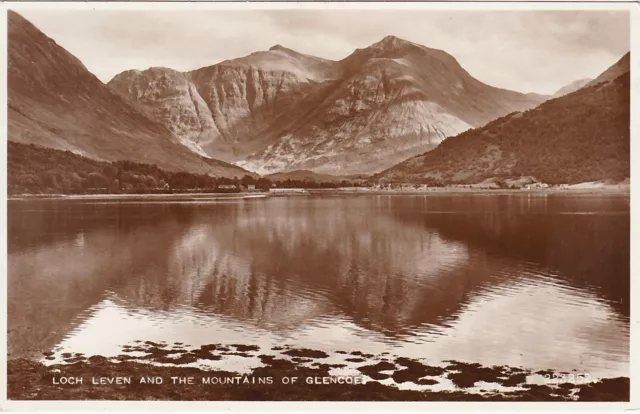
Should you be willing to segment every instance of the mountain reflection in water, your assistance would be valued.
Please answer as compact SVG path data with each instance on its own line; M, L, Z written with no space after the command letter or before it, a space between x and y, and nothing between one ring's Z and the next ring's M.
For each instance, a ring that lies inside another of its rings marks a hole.
M117 355L121 346L134 340L177 341L193 345L222 342L255 343L265 346L285 343L325 350L364 350L440 360L453 359L492 365L519 365L529 368L576 369L606 376L628 375L629 329L629 207L626 197L598 197L507 195L374 196L277 198L182 204L101 202L76 200L10 202L9 207L9 356L29 355L58 346L75 353Z

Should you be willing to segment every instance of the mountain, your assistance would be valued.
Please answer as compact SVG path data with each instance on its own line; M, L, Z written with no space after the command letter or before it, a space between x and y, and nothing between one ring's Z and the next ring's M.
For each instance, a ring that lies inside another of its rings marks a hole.
M110 88L132 102L136 102L143 111L167 127L185 145L196 152L228 161L237 161L268 145L269 129L283 122L297 110L298 102L316 89L318 84L339 75L339 68L334 62L298 53L277 44L267 51L257 52L245 57L227 61L187 73L182 73L166 68L153 68L143 71L126 71L115 76L108 84Z
M313 101L307 114L266 149L249 157L247 161L239 164L250 170L265 172L273 170L308 169L322 173L345 175L376 172L403 159L434 147L445 138L489 121L516 109L526 109L539 101L518 93L488 86L470 76L453 57L442 51L424 47L389 35L370 47L358 50L340 62L343 74L341 78L332 84L321 100Z
M620 58L617 62L606 70L595 79L588 83L587 86L595 85L599 83L611 81L628 72L630 72L630 52L627 52L624 56Z
M145 71L127 71L117 75L108 85L123 96L135 102L146 113L167 127L190 148L263 174L299 170L310 170L318 173L344 175L375 172L434 147L444 139L514 111L531 108L544 100L544 96L514 92L488 86L474 78L449 54L388 35L368 48L358 49L342 61L331 61L302 54L278 45L270 49L179 75L170 69L155 68ZM202 102L206 103L208 111L202 111Z
M233 165L198 155L180 143L168 129L135 108L127 101L113 92L85 68L79 60L17 13L8 10L8 140L18 142L65 150L94 159L104 161L127 160L153 164L172 171L187 171L225 176L242 176L247 172Z
M570 83L561 88L552 95L551 98L555 98L563 96L573 92L583 87L594 79L588 78L583 78L585 79L580 79Z
M407 160L375 176L379 179L396 182L449 183L477 183L492 177L504 178L530 176L547 183L574 183L607 179L622 180L630 176L630 72L626 73L613 80L585 87L575 92L556 99L552 99L531 110L513 113L489 123L484 127L471 130L447 139L434 150Z

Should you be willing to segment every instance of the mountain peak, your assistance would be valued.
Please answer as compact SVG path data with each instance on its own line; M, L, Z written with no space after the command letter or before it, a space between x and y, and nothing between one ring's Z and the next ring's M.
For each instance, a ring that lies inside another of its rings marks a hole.
M392 35L388 35L378 42L373 44L371 47L376 48L383 48L387 49L391 48L395 48L408 45L415 45L411 42Z
M357 53L362 54L363 52L366 56L383 57L399 57L410 54L422 54L427 53L434 56L446 55L450 56L445 52L435 49L428 48L419 44L398 37L393 35L389 35L363 49L357 49Z
M432 61L438 61L450 71L459 71L464 70L453 56L442 50L427 47L389 34L379 41L363 49L358 49L351 55L344 60L347 61L356 61L355 67L361 64L363 59L378 58L409 58L428 59Z
M269 51L280 51L288 53L297 53L291 49L285 47L279 44L277 44L269 48Z

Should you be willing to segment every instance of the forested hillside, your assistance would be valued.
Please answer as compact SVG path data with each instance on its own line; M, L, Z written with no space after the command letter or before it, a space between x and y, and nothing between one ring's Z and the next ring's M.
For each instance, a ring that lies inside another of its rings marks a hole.
M476 183L492 177L504 178L524 176L530 176L547 183L574 183L607 179L622 180L630 176L630 77L628 72L614 80L590 86L565 96L547 101L536 108L523 112L517 112L498 119L481 128L473 129L456 136L448 138L434 150L405 161L377 175L376 178L397 182L452 183Z
M327 188L346 187L365 184L362 179L346 180L314 180L307 177L291 177L269 178L246 174L241 178L214 177L204 174L166 171L153 164L146 164L127 161L101 162L66 151L8 141L8 191L9 195L30 194L132 194L196 192L237 192L248 189L252 185L258 190L267 190L275 186L281 188Z
M127 161L101 162L69 152L27 144L8 141L8 194L80 194L96 192L103 193L142 193L185 190L190 189L217 189L218 184L237 184L241 180L221 177L217 178L204 174L196 174L185 172L171 172L161 169L157 165L138 163Z

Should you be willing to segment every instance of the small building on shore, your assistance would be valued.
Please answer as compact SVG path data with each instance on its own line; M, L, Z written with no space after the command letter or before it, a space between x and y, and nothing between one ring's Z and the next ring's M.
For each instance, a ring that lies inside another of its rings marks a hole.
M525 187L527 190L538 189L544 189L549 188L549 185L545 183L538 182L534 182L536 183L533 183L525 185Z
M239 185L231 184L218 184L215 189L215 192L240 192L241 190Z

